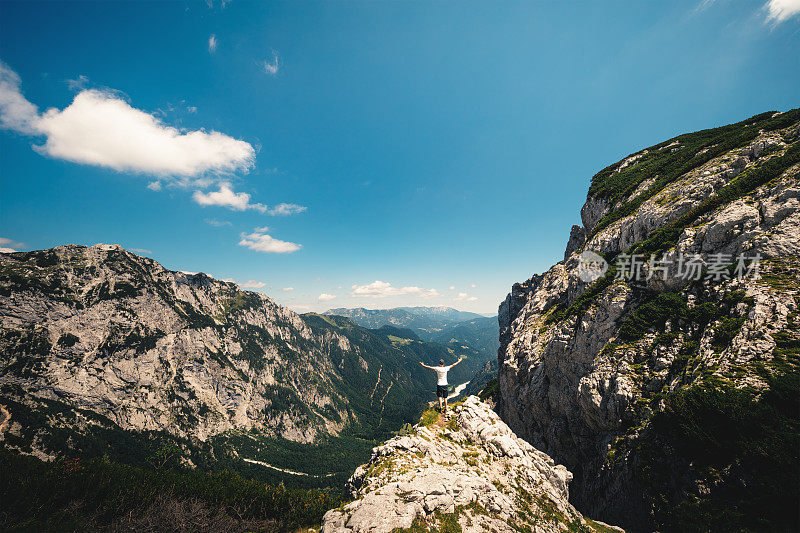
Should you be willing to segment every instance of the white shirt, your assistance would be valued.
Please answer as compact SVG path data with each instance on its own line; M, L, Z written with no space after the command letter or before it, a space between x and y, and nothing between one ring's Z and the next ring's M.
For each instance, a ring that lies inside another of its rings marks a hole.
M442 386L447 386L448 384L447 378L447 374L450 368L455 365L448 366L440 366L430 367L435 371L437 375L438 379L437 385Z

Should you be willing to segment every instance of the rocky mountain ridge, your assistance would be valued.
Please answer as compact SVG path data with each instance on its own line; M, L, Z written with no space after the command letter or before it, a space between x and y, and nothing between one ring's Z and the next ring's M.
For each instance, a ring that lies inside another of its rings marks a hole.
M564 259L542 274L515 285L500 307L499 412L515 433L564 464L575 474L571 501L584 512L631 529L748 529L796 527L797 517L781 508L796 504L797 476L797 409L784 398L796 396L798 369L798 280L800 276L800 111L766 113L733 125L683 135L631 155L594 176L581 216L583 225L572 228ZM698 279L681 277L688 258L699 261ZM609 268L586 280L588 260ZM639 260L639 279L632 277L631 258ZM751 275L737 279L737 268Z
M438 418L435 412L423 415L423 421L406 434L394 438L375 448L370 461L356 470L349 482L352 501L328 512L324 518L322 533L351 532L387 533L393 531L539 531L543 532L574 531L622 531L584 518L568 502L568 485L572 476L563 466L555 464L552 459L512 433L490 406L471 396L454 409L449 422Z

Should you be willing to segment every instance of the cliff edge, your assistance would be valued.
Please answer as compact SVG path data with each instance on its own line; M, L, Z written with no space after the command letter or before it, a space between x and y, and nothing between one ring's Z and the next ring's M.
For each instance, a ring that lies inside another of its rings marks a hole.
M472 395L455 408L448 422L432 410L423 415L423 422L406 434L394 438L374 449L370 461L356 470L349 482L353 501L326 513L322 533L367 532L379 533L400 530L425 531L531 531L544 532L573 531L622 531L587 519L568 503L568 485L573 476L563 466L555 464L551 458L516 436L491 408Z
M581 215L583 225L573 227L563 261L513 288L499 309L501 347L498 355L499 411L512 430L575 473L570 502L585 513L636 530L787 530L797 528L798 477L798 387L799 379L798 284L800 277L800 110L783 113L767 112L739 123L679 136L626 157L594 176Z

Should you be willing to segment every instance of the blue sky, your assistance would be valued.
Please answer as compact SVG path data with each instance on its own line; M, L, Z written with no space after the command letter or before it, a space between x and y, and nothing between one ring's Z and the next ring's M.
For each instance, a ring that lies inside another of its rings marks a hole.
M174 270L201 271L257 289L300 311L346 306L446 305L492 314L511 286L561 259L571 225L577 223L591 175L623 156L681 133L733 122L767 110L785 111L800 105L800 1L792 0L598 3L256 2L233 0L224 4L199 2L0 3L0 179L0 247L27 251L68 243L115 243L137 250Z

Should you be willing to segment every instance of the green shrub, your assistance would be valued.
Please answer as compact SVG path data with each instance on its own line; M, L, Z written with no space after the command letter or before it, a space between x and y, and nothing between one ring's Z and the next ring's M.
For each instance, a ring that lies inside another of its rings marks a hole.
M436 423L439 419L439 412L435 409L431 408L423 412L420 422L423 427L429 427Z
M712 346L717 350L721 350L729 346L734 338L741 328L745 321L744 317L727 317L722 319L719 325L716 327L712 341Z
M659 294L650 300L636 308L620 326L619 331L619 338L627 342L638 340L652 328L663 329L668 320L675 321L686 317L688 307L685 298L678 293L667 292Z

